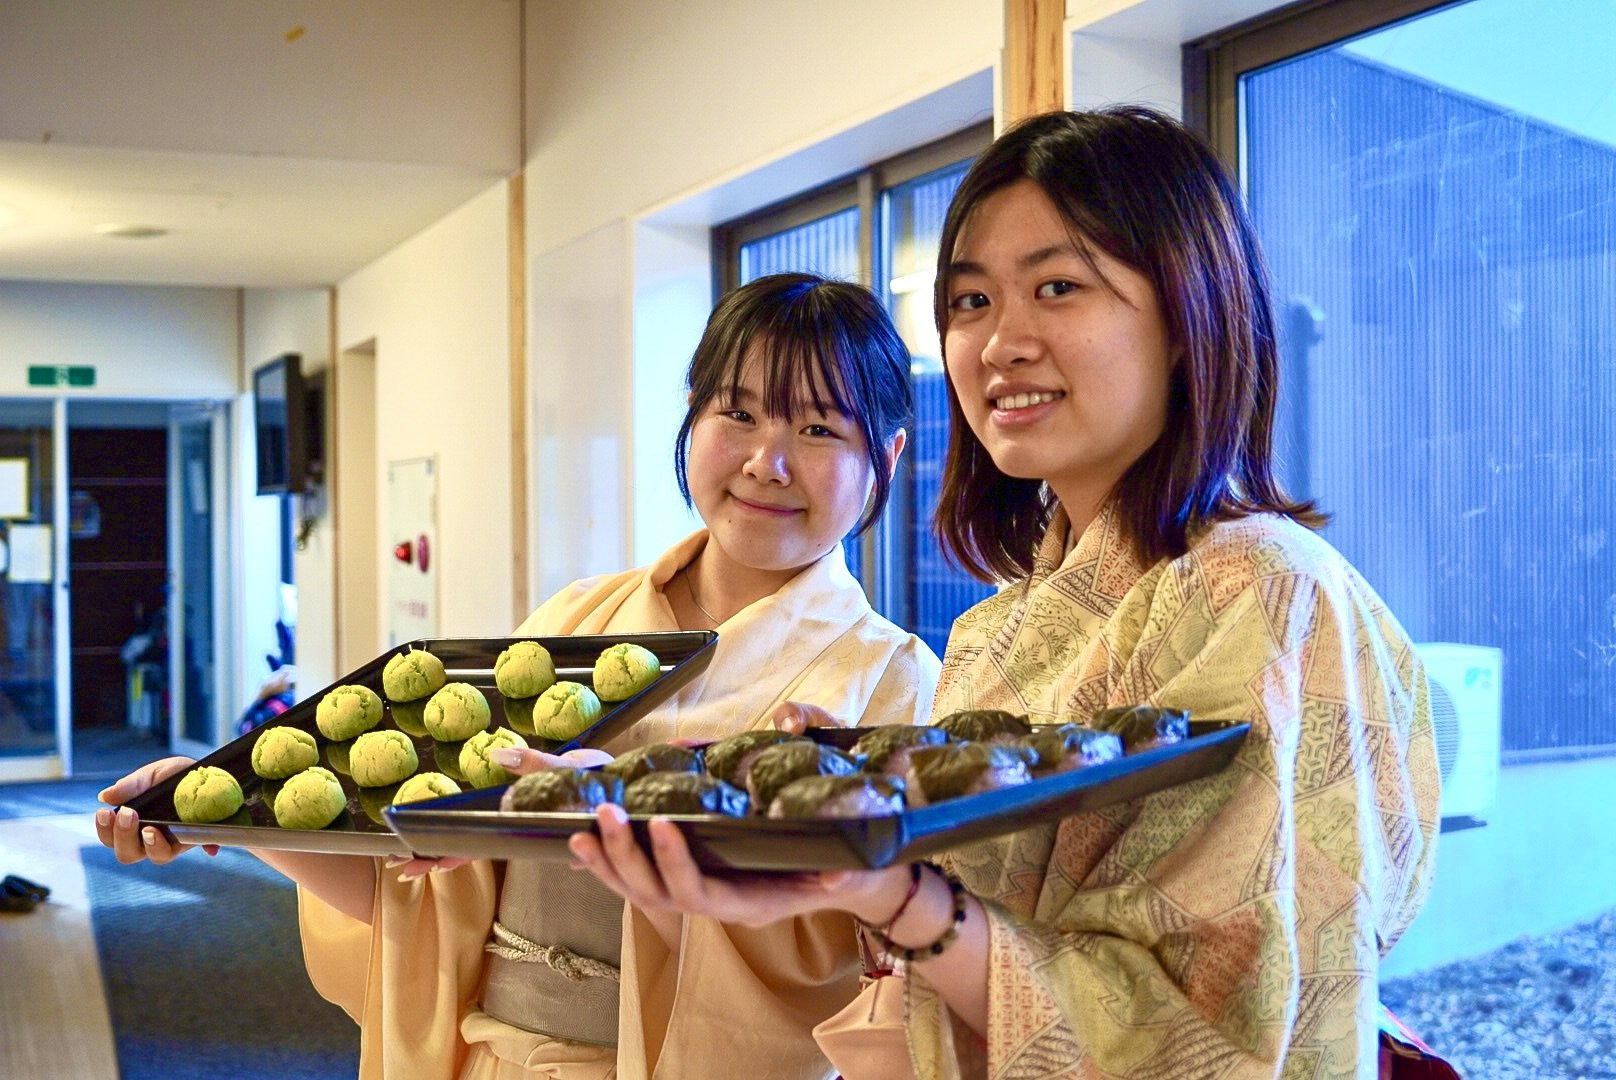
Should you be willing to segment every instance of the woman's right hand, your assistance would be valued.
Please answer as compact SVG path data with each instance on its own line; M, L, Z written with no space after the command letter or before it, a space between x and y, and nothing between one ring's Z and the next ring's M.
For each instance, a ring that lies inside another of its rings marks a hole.
M171 776L192 766L195 759L175 755L145 765L115 782L100 792L97 798L109 806L95 812L95 826L99 841L114 852L120 863L128 864L147 859L158 865L166 864L194 846L169 841L159 829L150 826L142 827L138 815L124 804ZM217 854L218 845L202 845L208 855Z

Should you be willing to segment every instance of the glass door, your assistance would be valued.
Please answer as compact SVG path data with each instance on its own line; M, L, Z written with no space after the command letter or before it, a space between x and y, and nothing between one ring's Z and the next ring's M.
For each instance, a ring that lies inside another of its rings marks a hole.
M60 490L65 484L63 427L66 413L58 400L0 400L0 781L64 776L70 769L69 693L65 670L68 593L63 574L65 533L57 519L65 498Z
M171 697L170 740L175 752L201 756L222 743L229 735L228 713L234 698L224 644L228 590L224 497L227 490L223 474L226 451L225 408L219 404L173 406L169 431L170 641L178 644L169 653Z

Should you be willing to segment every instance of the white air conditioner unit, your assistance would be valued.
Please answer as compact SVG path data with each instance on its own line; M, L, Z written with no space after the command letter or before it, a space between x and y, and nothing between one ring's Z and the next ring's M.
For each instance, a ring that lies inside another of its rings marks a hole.
M1447 643L1428 643L1415 646L1426 667L1442 785L1440 812L1442 819L1478 825L1486 820L1496 800L1501 758L1502 650L1490 647Z

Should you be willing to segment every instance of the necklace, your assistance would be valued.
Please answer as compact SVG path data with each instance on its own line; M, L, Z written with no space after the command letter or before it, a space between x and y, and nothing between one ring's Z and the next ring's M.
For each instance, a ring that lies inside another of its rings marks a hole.
M694 590L693 584L687 567L681 570L681 575L691 600L701 614L707 618L715 629L721 621L705 608L701 603Z

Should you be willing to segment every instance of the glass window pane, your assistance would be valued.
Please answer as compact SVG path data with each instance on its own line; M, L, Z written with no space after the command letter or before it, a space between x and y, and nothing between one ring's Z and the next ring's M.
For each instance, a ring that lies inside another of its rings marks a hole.
M858 247L859 213L858 207L851 207L831 215L740 245L740 284L769 274L784 272L811 272L829 278L853 281L860 280Z
M1595 1006L1580 983L1616 969L1611 903L1616 872L1608 796L1616 775L1616 447L1616 198L1616 96L1611 92L1616 19L1610 4L1557 0L1473 0L1244 77L1240 86L1247 193L1274 272L1286 385L1279 436L1292 488L1316 497L1336 517L1325 533L1382 593L1418 642L1431 670L1448 825L1486 825L1445 833L1430 904L1385 964L1385 997L1469 1076L1573 1076L1608 1065L1609 1052L1582 1061L1572 1027ZM1574 978L1554 956L1589 955L1592 966ZM1506 1062L1485 1030L1508 1032Z
M42 567L31 560L28 572L11 565L0 566L0 757L59 754L56 733L55 573L48 561ZM4 462L6 518L0 521L0 555L26 548L53 561L50 551L53 512L54 470L52 405L49 401L0 401L0 462Z

